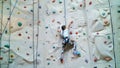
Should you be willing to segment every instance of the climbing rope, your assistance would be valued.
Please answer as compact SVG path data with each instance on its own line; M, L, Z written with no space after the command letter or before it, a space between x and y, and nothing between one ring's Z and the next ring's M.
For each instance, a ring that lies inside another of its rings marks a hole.
M67 25L66 14L66 1L64 0L64 13L65 25Z
M36 52L36 61L35 62L36 66L34 67L38 68L37 67L38 58L37 60L38 53L38 48L39 42L38 44L39 40L39 21L40 23L39 17L40 19L39 14L40 16L39 12L39 8L40 4L39 5L40 1L38 0L38 12L37 10L38 15L37 13L38 17L37 28L37 32L38 36L37 34L37 39Z
M1 4L2 2L1 7L1 24L0 25L1 25L0 29L1 27L0 38L0 48L2 47L1 43L2 43L1 39L2 41L2 29L3 17L3 0L2 0ZM0 58L1 56L1 49L0 50ZM1 68L1 60L0 62L0 68Z
M10 28L11 20L10 18L9 25L9 44L8 57L8 64L7 68L11 67L10 66L11 59L10 58L10 44L11 40L10 42L11 35L10 31L11 32ZM11 4L11 0L10 1L10 13L14 12L12 10L11 12L12 5ZM10 17L11 19L11 15L12 15L11 13Z
M11 9L9 17L9 20L7 20L7 23L6 23L2 33L3 36L4 31L5 31L8 24L11 19L12 14L15 8L16 8L16 4L18 3L18 0L16 0L15 5L14 3L13 9ZM12 3L11 2L13 1L10 0L10 7L12 7Z
M34 6L34 0L31 1L33 1L32 4L33 12L32 19L32 23L33 27L32 25L33 33L32 40L33 38L32 42L33 50L33 68L36 68L36 65L34 61L35 61L35 46L34 43L35 45L34 39L35 41L34 37L35 33L34 35L34 30L35 28L34 27L35 23L34 25L35 21L34 23L35 17L34 19L35 14L34 16L34 9L35 11Z
M115 53L115 45L114 34L113 23L113 19L112 21L113 17L112 19L112 13L111 15L112 11L111 6L112 8L110 1L111 0L108 0L109 5L110 15L111 24L112 32L112 36L113 46L114 58L116 58ZM116 59L114 59L115 64L115 68L116 68Z

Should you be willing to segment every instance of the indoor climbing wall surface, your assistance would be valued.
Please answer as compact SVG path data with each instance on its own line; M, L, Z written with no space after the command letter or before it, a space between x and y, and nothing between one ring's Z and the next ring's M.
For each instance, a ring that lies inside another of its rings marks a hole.
M117 2L111 1L111 13L112 11L111 15L112 13L112 18L114 31L114 39L115 43L114 41L115 47L115 53L116 57L115 55L116 59L116 64L117 64L116 68L119 68L120 67L119 62L120 64L120 59L119 61L120 57L118 56L120 56L119 52L120 52L119 48L120 48L119 44L120 46L120 32L119 34L120 26L120 22L119 24L120 20L120 1L118 0L115 1Z
M114 56L113 45L112 25L110 11L110 5L108 0L1 0L0 3L0 48L0 63L2 68L89 68L115 68ZM73 54L73 49L72 49L68 51L64 54L64 63L61 63L60 60L62 49L62 40L60 36L59 30L60 30L62 25L69 25L71 22L72 24L70 27L69 33L70 35L70 39L75 41L77 46L77 49L80 53L80 57L75 57Z

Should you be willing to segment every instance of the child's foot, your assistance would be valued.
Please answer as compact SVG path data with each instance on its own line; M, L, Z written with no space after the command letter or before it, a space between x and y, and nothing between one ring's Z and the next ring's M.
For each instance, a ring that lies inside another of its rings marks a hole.
M63 58L60 58L60 61L63 65L64 61Z

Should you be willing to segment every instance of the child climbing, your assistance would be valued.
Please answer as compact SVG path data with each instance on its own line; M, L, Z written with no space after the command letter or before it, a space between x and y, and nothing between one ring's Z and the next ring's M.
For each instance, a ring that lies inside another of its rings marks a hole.
M71 22L68 26L68 28L66 25L62 25L61 28L61 36L63 40L63 42L62 42L64 45L68 43L69 43L70 38L69 31L70 27L73 22Z
M71 22L68 26L68 28L66 25L62 25L61 29L60 33L61 31L61 38L63 39L62 44L63 44L62 49L60 60L61 63L65 62L64 61L63 57L64 59L64 53L72 49L73 48L74 48L73 53L74 56L79 57L80 57L80 53L81 52L77 51L77 47L74 40L71 40L70 37L69 33L70 27L73 22Z
M62 64L64 60L63 59L64 53L69 50L73 48L73 45L71 45L70 40L69 30L71 25L73 22L71 22L68 26L64 25L61 26L61 30L58 31L61 33L60 35L63 41L62 42L63 46L62 47L61 59L60 57L60 60Z

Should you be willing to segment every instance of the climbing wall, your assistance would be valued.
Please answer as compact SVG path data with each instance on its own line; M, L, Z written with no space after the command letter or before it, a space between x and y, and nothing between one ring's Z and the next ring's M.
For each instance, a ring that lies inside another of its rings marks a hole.
M120 49L119 51L120 46L119 48L120 42L120 34L119 36L120 32L119 34L120 26L119 22L120 20L119 21L120 15L120 3L119 5L120 1L118 0L119 1L116 0L116 2L112 1L111 2L111 6L112 18L113 24L114 38L114 42L115 40L114 44L116 45L115 48L115 53L116 57L115 55L116 61L116 65L117 63L116 68L119 68L120 67L119 62L120 64L120 59L119 61L120 57L119 58L120 54L119 56Z
M114 44L114 38L113 25L117 25L118 24L113 24L114 20L112 13L111 15L111 10L115 8L111 8L111 2L108 0L0 0L0 67L3 68L116 68L115 65L115 61ZM81 56L79 57L74 57L73 53L73 49L72 49L68 51L64 54L64 63L61 63L60 60L62 49L62 39L61 39L59 31L62 25L69 25L71 22L72 24L69 31L70 37L70 39L75 41L77 46L77 50L79 51ZM117 38L119 34L115 36L117 40ZM119 10L118 13L120 12Z

